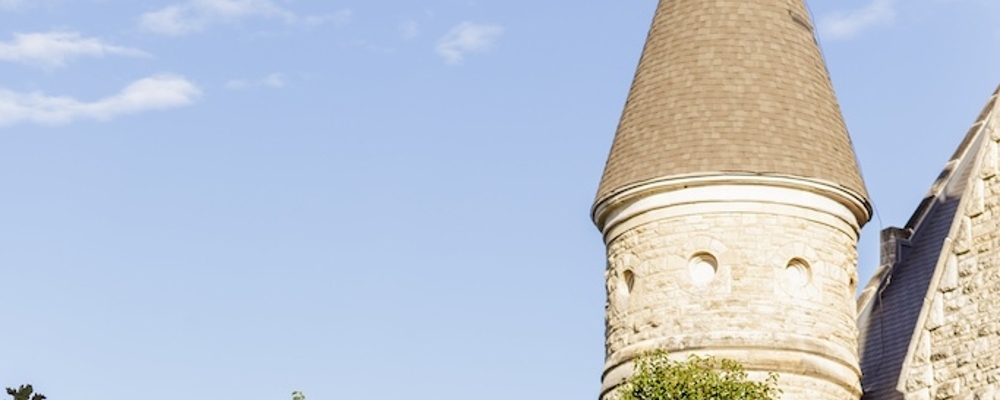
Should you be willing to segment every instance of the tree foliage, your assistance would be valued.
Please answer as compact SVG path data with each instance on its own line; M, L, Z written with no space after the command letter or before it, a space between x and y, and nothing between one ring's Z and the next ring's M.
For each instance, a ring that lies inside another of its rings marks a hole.
M292 400L305 400L306 398L303 392L299 391L293 391L292 394Z
M17 390L10 388L6 388L7 394L12 396L14 400L45 400L47 397L39 393L34 393L33 387L29 384L27 385L21 385Z
M749 380L743 366L737 361L725 359L707 358L692 355L687 361L675 361L668 358L666 351L659 350L642 355L635 360L635 371L632 377L626 380L621 387L621 400L720 400L776 400L781 392L777 387L777 374L771 373L765 381L759 382Z

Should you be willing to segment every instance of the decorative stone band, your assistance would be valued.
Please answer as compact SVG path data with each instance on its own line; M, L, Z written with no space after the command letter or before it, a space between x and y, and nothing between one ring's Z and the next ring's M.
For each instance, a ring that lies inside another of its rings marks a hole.
M871 218L871 206L867 199L848 189L823 182L793 177L730 174L726 175L672 177L643 183L617 193L597 203L592 210L592 218L604 235L605 242L609 243L620 233L653 220L674 215L689 215L712 211L713 205L721 210L737 211L741 205L749 211L759 208L770 213L784 212L810 219L839 228L856 238L860 236L860 229ZM775 210L776 206L786 210Z
M862 393L859 380L860 372L857 366L846 363L842 360L854 358L839 354L844 351L814 338L799 336L775 334L784 337L767 339L756 345L751 341L740 343L722 333L713 333L712 337L687 338L683 337L667 337L643 342L617 353L628 356L609 359L605 366L600 397L603 398L633 373L633 360L636 355L658 348L685 348L670 353L672 359L683 360L692 354L710 354L715 357L720 358L739 360L747 371L767 373L772 372L782 374L785 380L789 375L821 380L835 385L851 396L846 398L860 398ZM696 340L698 345L678 346L678 343ZM789 347L774 347L775 342L789 343ZM806 353L803 349L810 349Z

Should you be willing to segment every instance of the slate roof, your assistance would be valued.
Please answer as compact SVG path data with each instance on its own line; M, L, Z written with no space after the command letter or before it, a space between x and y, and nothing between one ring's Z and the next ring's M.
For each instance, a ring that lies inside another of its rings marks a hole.
M962 217L958 210L962 197L971 179L976 179L973 169L987 135L983 129L985 120L994 108L997 97L995 92L993 97L970 130L928 194L918 207L905 228L889 228L909 233L908 238L901 239L897 248L888 250L897 252L896 261L883 266L878 270L859 300L860 360L862 372L863 400L903 399L903 395L897 389L904 364L923 309L930 296L931 282L940 263L945 240L949 236L955 220Z
M807 178L839 186L868 198L851 143L823 59L816 42L808 11L803 0L660 0L597 193L598 203L615 193L637 184L666 177L731 172Z

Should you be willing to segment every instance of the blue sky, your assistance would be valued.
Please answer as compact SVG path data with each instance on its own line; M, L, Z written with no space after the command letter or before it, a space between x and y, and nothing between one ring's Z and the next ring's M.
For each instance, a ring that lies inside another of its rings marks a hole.
M655 5L654 1L539 2L463 0L392 1L214 0L0 0L0 269L4 287L0 296L6 327L0 337L0 385L32 382L52 399L85 400L207 398L256 400L288 399L292 390L303 390L311 399L583 399L596 397L603 358L603 245L587 216ZM833 79L879 216L866 227L861 247L862 283L876 266L879 228L904 224L1000 79L1000 3L993 0L818 0L811 3Z

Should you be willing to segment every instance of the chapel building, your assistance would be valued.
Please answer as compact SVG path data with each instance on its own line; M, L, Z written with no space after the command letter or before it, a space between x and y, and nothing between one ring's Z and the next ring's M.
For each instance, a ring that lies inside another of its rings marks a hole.
M696 354L739 360L755 377L777 372L784 399L835 400L880 399L995 399L1000 381L1000 307L1000 165L996 93L905 228L884 229L881 264L858 300L857 245L861 228L871 219L872 207L804 0L660 0L591 211L607 247L606 359L600 395L603 400L613 400L616 387L631 374L633 357L653 349L666 349L676 358Z

